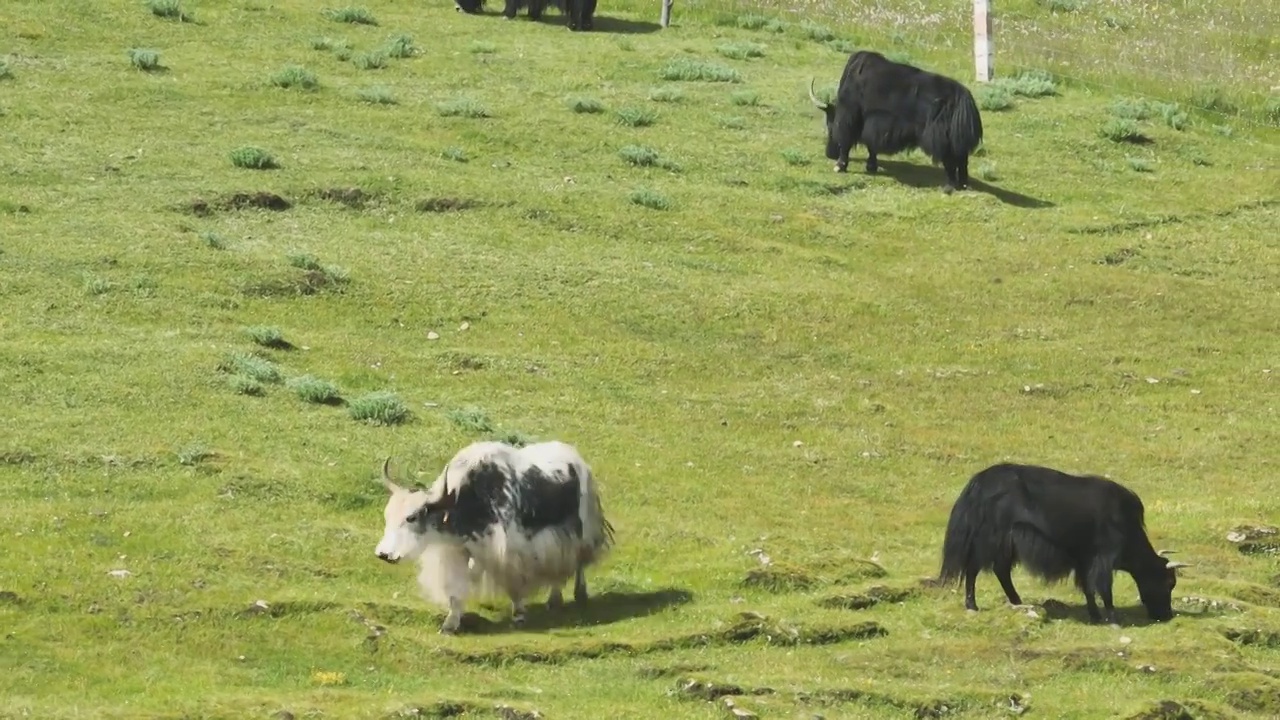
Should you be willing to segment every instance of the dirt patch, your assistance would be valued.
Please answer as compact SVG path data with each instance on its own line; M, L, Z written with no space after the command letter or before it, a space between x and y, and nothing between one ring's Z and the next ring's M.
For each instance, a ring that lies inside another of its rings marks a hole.
M1140 257L1141 253L1136 249L1127 247L1121 247L1105 255L1097 261L1097 264L1116 266L1123 264L1129 260L1135 258Z
M363 209L377 199L377 195L356 187L335 187L321 189L313 192L312 196L321 200L337 203L353 209Z
M208 216L219 211L254 209L261 209L275 211L284 211L292 208L292 203L283 197L274 193L260 191L256 192L239 192L211 200L196 198L187 203L184 207L187 212L200 217Z
M815 577L800 569L781 565L770 565L770 566L753 569L748 572L740 583L742 587L762 590L774 593L784 593L810 590L818 585L820 581Z
M480 207L483 203L479 201L464 198L450 197L435 197L422 199L415 204L415 208L418 212L429 213L439 213L461 211Z
M436 719L464 717L496 717L502 720L538 720L544 716L536 710L523 710L504 705L487 706L472 702L465 702L442 700L434 703L407 705L386 715L387 720Z
M2 590L4 591L0 591L0 606L20 606L23 602L22 598L14 591Z
M846 704L857 704L884 709L891 707L910 712L917 718L939 718L948 717L981 705L1001 705L1007 710L1012 707L1011 702L1025 710L1026 706L1020 696L1015 695L1010 698L969 699L965 698L931 699L907 699L880 692L851 688L831 688L810 690L784 691L769 687L754 687L694 678L683 678L677 681L673 695L683 699L710 701L731 697L752 696L774 696L786 699L796 704L828 706Z
M1260 629L1226 629L1221 632L1225 638L1240 645L1255 646L1271 649L1280 649L1280 632Z
M864 622L851 625L802 627L788 624L757 613L748 612L740 615L725 627L712 631L633 644L613 642L574 646L550 650L511 648L476 653L440 648L435 652L458 662L477 665L503 666L516 662L556 664L568 661L613 656L636 656L692 648L735 645L760 640L771 646L823 645L882 637L889 633L876 622Z
M721 683L699 680L691 678L683 678L676 683L675 696L685 699L697 699L711 701L727 696L768 695L775 694L775 690L767 687L745 688L737 684Z
M905 589L891 588L884 586L873 586L861 593L837 595L821 599L817 603L822 607L836 609L861 610L869 608L882 603L894 603L903 602L914 597L919 593L913 589Z
M1280 552L1280 528L1272 526L1238 526L1227 533L1226 539L1235 545L1240 553L1250 555L1276 554Z

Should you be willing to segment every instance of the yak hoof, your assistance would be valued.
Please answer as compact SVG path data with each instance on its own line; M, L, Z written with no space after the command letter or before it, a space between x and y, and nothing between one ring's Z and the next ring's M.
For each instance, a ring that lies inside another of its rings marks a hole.
M514 613L512 619L513 625L516 627L520 627L524 626L527 617L525 613Z
M843 163L837 163L834 168L835 172L839 173L843 173L847 172L847 164Z
M457 635L459 631L458 626L451 626L446 624L441 626L438 634L447 635Z

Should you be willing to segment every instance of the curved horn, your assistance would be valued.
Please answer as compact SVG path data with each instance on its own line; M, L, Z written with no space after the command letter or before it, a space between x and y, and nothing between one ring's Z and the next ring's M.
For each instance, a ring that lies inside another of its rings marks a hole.
M1172 569L1192 567L1192 565L1178 561L1169 561L1166 566L1166 569Z
M816 80L815 78L811 78L811 82L808 90L810 99L817 108L825 111L830 105L820 100L819 99L814 92L813 86Z
M392 479L389 470L391 459L389 455L384 461L381 472L381 480L384 486L390 491L394 492L400 488Z

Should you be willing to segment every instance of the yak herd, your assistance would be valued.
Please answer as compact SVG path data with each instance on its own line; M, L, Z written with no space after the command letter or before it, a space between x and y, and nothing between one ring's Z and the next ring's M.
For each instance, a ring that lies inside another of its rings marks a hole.
M557 441L517 447L497 442L477 442L458 451L428 488L406 488L392 479L389 457L382 466L382 481L390 496L384 511L385 532L374 553L390 564L406 559L419 561L419 583L424 596L449 610L440 632L458 632L468 597L503 593L511 600L513 624L523 624L527 599L547 589L549 607L563 604L562 587L573 579L575 603L587 602L586 569L603 558L614 543L614 530L604 515L591 468L574 447ZM1047 467L1002 463L984 469L972 476L955 502L945 531L939 580L964 584L966 609L976 612L975 583L982 570L995 574L1010 604L1022 604L1010 574L1016 565L1049 582L1073 576L1093 622L1104 620L1095 600L1100 596L1108 623L1116 623L1112 578L1118 569L1132 576L1149 617L1158 622L1173 618L1171 602L1180 564L1154 549L1146 534L1143 502L1132 490L1102 477L1072 475ZM945 168L947 192L967 186L969 157L983 140L980 113L971 93L956 80L893 61L873 51L858 51L848 59L833 102L819 101L810 82L809 97L826 116L826 157L836 161L836 172L846 172L851 149L860 143L868 149L867 172L876 172L878 155L891 155L917 146ZM572 31L592 30L596 0L556 0ZM506 0L504 15L512 19L523 5L532 19L540 17L547 0ZM460 12L479 13L482 0L454 0Z

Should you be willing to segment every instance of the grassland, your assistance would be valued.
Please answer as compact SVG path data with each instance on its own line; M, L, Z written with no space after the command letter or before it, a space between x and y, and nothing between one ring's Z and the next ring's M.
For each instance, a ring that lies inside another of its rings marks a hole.
M830 92L855 36L837 16L820 26L694 5L673 28L653 33L654 6L602 4L597 33L569 35L554 12L546 24L457 15L448 3L367 2L364 14L295 0L206 0L155 13L144 3L11 0L0 11L0 402L0 718L372 718L468 716L579 718L728 717L722 696L763 717L1063 717L1274 717L1280 710L1280 569L1275 554L1243 554L1223 537L1234 526L1280 518L1277 388L1280 360L1280 137L1268 128L1207 117L1071 84L1035 98L1007 79L1004 110L985 112L986 146L974 162L974 192L942 194L942 172L917 155L893 159L879 176L833 174L805 88L811 75ZM416 598L411 570L375 561L383 498L374 481L382 457L427 480L463 442L493 436L573 441L596 468L620 545L590 579L596 598L586 610L532 611L529 628L512 630L502 604L476 607L471 636L438 636L441 613ZM1037 615L1006 608L993 579L979 581L980 614L965 614L959 594L919 583L935 571L948 508L970 473L1005 458L1113 475L1143 494L1153 541L1195 565L1178 585L1175 622L1146 627L1129 579L1117 580L1125 627L1088 626L1075 591L1014 577ZM897 48L925 66L968 79L968 47L954 42ZM860 28L858 43L893 49L892 31Z

